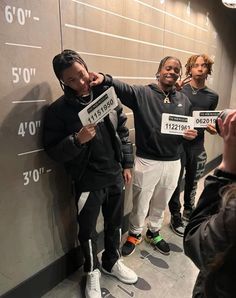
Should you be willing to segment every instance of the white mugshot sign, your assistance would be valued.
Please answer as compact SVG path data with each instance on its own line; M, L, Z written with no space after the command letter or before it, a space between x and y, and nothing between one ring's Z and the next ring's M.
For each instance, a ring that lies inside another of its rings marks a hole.
M115 92L114 87L111 87L108 89L93 101L81 111L78 114L79 117L81 121L84 126L90 124L95 124L102 120L106 115L118 106L118 104L117 97Z
M163 113L162 116L161 129L161 133L165 134L182 135L183 135L185 130L188 129L194 129L194 118L192 117L174 114Z
M216 120L218 116L221 111L193 111L193 116L195 120L194 128L204 128L208 126L208 124L210 124L214 125Z

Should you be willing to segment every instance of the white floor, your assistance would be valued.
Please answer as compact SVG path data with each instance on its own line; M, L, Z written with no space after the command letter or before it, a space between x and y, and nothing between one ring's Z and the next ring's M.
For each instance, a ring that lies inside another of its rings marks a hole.
M168 209L165 214L165 218L163 227L161 231L164 239L169 242L171 249L171 255L165 256L155 250L148 244L144 241L137 247L135 253L128 257L124 258L124 263L131 268L138 274L139 278L138 282L134 285L127 285L120 282L115 278L102 274L101 281L102 297L111 298L141 297L156 298L190 298L195 280L198 273L198 269L194 265L183 253L183 239L172 232L169 226L170 215ZM73 274L45 295L42 298L84 298L85 280L82 269ZM197 199L203 188L204 178L202 178L198 185Z

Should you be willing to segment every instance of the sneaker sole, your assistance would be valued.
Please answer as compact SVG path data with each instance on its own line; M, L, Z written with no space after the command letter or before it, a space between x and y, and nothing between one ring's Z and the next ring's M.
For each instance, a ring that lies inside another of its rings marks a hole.
M104 274L112 276L114 277L120 281L126 284L135 284L138 280L138 276L137 279L133 281L129 281L118 277L114 274L111 274L113 273L107 271L102 267L101 269L103 273L106 273Z
M174 229L173 225L170 223L170 227L173 232L177 235L181 237L185 236L183 235L185 234L180 233Z
M151 243L151 241L147 238L145 236L145 241L155 248L155 250L158 250L161 254L166 255L170 255L170 250L169 252L165 252L159 249L158 247Z

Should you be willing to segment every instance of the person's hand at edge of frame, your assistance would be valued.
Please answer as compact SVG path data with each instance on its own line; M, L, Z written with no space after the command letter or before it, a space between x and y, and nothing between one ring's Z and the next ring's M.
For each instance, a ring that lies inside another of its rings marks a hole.
M220 118L217 119L220 132L220 136L222 137L224 142L223 157L222 161L219 167L222 170L229 173L236 174L236 110L232 110L226 117L224 121Z

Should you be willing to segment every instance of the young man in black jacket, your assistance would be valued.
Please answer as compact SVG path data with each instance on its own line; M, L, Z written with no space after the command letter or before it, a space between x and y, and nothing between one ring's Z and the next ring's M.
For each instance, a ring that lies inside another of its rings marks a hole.
M219 119L220 134L224 141L223 159L221 163L214 173L206 178L204 189L200 197L197 205L190 218L189 224L186 227L184 238L184 247L185 253L194 263L198 267L200 271L195 284L192 297L197 298L208 298L235 297L236 289L236 255L235 251L236 247L236 153L236 110L230 110L224 121Z
M180 191L184 168L185 170L184 204L183 219L187 222L194 208L198 180L201 178L204 172L207 155L204 146L204 136L205 128L198 128L198 136L192 141L185 141L183 144L183 150L181 158L181 173L179 179L178 185L169 202L169 207L171 214L171 221L170 225L173 231L179 236L183 236L184 230L184 226L180 211L181 207L180 200ZM211 76L213 62L212 59L205 54L193 55L188 59L186 66L186 75L191 77L191 81L183 86L181 92L185 94L189 99L192 105L192 111L209 110L215 110L218 103L218 94L206 86L206 80L209 74ZM213 134L217 133L213 125L209 125L206 129L209 133Z
M108 88L107 86L90 87L90 75L86 64L77 52L70 50L64 50L63 52L55 56L53 60L53 69L65 94L50 105L46 113L44 129L44 148L51 158L64 164L74 181L76 194L76 203L78 214L79 232L78 237L85 257L84 270L88 272L85 296L94 298L101 297L101 293L99 281L100 275L96 241L97 241L96 225L101 206L104 218L104 233L105 237L104 244L105 249L102 255L102 271L113 276L126 283L135 283L138 276L121 262L119 250L123 212L123 176L126 183L130 183L131 175L130 169L133 165L133 158L132 145L129 141L129 132L125 125L127 119L122 110L121 104L97 124L82 125L78 113Z

